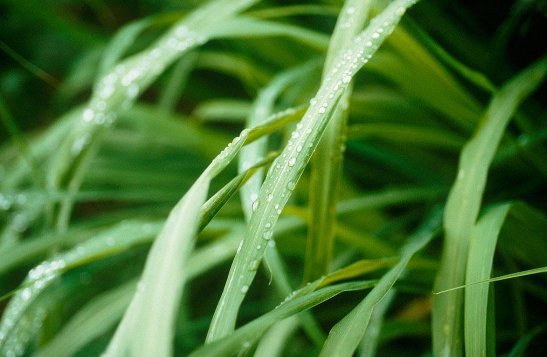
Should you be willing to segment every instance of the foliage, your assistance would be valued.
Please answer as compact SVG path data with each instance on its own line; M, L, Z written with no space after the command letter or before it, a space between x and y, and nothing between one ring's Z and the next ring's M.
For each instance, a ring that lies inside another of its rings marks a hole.
M116 2L8 1L0 5L3 11L1 50L10 58L0 75L0 114L2 121L0 160L0 355L211 356L247 355L394 356L424 355L447 356L540 353L545 326L539 313L547 298L544 274L547 270L547 219L544 199L546 120L543 82L547 72L545 49L530 36L540 18L545 22L544 1L517 1L492 21L493 8L447 1L357 0L291 3L251 0L196 2L139 2L135 8ZM516 41L522 52L512 51Z

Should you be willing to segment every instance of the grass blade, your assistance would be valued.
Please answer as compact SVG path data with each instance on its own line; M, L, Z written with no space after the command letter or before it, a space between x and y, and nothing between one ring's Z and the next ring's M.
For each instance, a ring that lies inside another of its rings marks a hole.
M308 236L304 275L304 281L311 281L328 272L330 264L334 242L334 228L336 224L336 217L335 208L342 169L342 163L345 144L345 135L349 104L349 100L352 90L350 85L345 91L333 113L313 157L311 165L311 174L309 190L310 204ZM330 42L323 74L325 77L333 69L334 61L344 47L348 46L353 38L361 31L367 19L372 4L372 0L347 0L344 5L339 16Z
M509 212L512 204L504 204L491 209L480 219L472 231L466 275L466 284L484 280L489 278L491 274L493 260L498 236ZM464 317L465 347L466 355L473 356L495 356L495 350L488 348L487 339L487 309L489 294L489 284L482 284L480 285L468 286L465 290L465 308Z
M192 353L190 356L194 357L207 356L230 356L235 354L241 350L245 351L271 326L276 322L310 308L327 300L345 291L352 291L365 289L374 285L374 282L368 281L363 282L351 282L323 288L316 291L295 295L270 312L243 326L235 331L229 336L207 344Z
M70 191L75 192L79 187L90 158L93 154L93 149L101 133L116 122L118 114L124 108L130 107L138 96L147 87L172 63L178 58L193 48L205 42L210 36L210 32L217 27L218 23L209 21L214 17L219 23L229 18L238 12L252 5L257 0L233 0L228 6L222 1L216 0L203 6L189 15L183 20L177 23L148 49L125 60L119 64L98 82L94 90L92 97L82 115L82 119L66 139L51 165L49 172L48 182L49 188L56 189L66 183ZM57 225L58 229L64 230L68 222L73 201L69 198L61 205Z
M438 231L441 223L441 210L436 210L426 222L408 241L401 250L401 257L399 262L387 273L382 277L378 283L362 302L332 328L321 352L320 356L352 356L367 331L371 317L375 309L391 290L393 286L399 277L404 271L410 259L430 241Z
M458 175L449 195L446 207L444 220L445 236L442 264L435 283L435 290L439 291L463 284L470 237L472 228L475 223L480 207L489 167L507 124L521 101L540 84L547 70L547 59L544 58L527 69L503 87L493 98L476 133L463 149L460 158ZM437 295L433 301L433 323L434 353L439 356L458 356L462 354L462 333L461 328L463 293L458 292L453 294Z
M264 237L270 237L269 232L275 225L281 212L312 154L328 122L331 113L345 89L357 71L365 64L395 27L407 8L416 2L411 0L400 0L392 3L372 21L371 25L354 39L353 43L338 56L332 71L326 78L303 118L293 133L292 139L272 166L261 189L258 199L255 203L254 212L247 230L240 253L235 258L219 303L215 312L207 340L214 341L227 335L234 329L239 308L256 273L251 268L261 259L265 248Z

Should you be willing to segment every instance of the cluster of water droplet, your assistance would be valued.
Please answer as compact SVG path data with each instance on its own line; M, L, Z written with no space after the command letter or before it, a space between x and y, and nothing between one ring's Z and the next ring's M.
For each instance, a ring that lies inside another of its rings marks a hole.
M7 211L13 208L19 208L23 206L28 203L29 199L29 194L23 193L0 193L0 211L2 210Z
M132 57L117 66L100 80L94 89L93 97L81 116L84 123L99 126L109 126L116 122L118 111L129 108L144 88L174 60L182 53L205 42L207 38L192 31L183 24L178 24L149 50ZM77 156L91 141L91 135L87 132L78 137L73 143L71 150L72 155Z
M10 302L3 316L0 326L0 345L5 345L4 350L10 353L14 356L21 356L24 352L24 347L29 339L32 337L32 331L39 329L45 317L45 309L42 314L32 311L32 314L26 312L32 302L48 285L53 279L59 276L60 272L65 266L65 260L54 259L42 263L34 268L30 271L22 289L17 292ZM18 331L14 332L15 328Z
M269 172L262 190L267 203L261 215L253 215L250 226L254 228L258 225L261 238L271 238L269 227L273 226L277 220L290 195L290 191L294 190L296 183L318 142L320 136L328 121L328 113L332 110L338 99L350 82L355 74L363 65L367 63L382 42L393 30L408 6L412 5L416 0L409 0L393 3L384 13L373 20L368 28L355 38L350 47L337 58L331 71L327 75L316 97L311 100L309 108L301 122L296 126L282 154L275 162ZM257 250L247 265L254 268L262 257L264 246L257 241L258 237L245 237L252 241ZM245 294L254 274L239 277L240 291ZM261 205L258 198L252 202L253 211L257 211ZM356 10L349 8L347 17L351 18L351 12Z
M249 134L249 129L244 129L239 136L235 137L213 160L211 164L208 168L213 176L215 175L227 166L239 151L241 147L245 142Z

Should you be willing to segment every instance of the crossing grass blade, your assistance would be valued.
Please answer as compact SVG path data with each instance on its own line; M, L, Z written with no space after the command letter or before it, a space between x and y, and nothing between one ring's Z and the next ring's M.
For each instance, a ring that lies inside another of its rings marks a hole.
M334 228L336 224L335 208L339 189L345 143L346 125L352 89L350 85L342 95L333 112L312 159L309 191L310 203L310 223L308 229L308 240L306 250L307 254L304 275L304 281L310 281L328 273L334 244ZM368 17L372 2L368 0L362 1L348 0L342 8L330 41L322 76L326 76L332 71L335 59L362 29Z
M472 139L465 145L460 156L459 171L447 201L444 220L445 240L441 267L436 279L435 290L439 291L463 284L471 231L479 212L489 167L507 125L520 102L540 84L547 71L547 59L543 58L525 70L500 89L493 97L480 125ZM436 295L433 301L433 323L434 353L440 356L457 356L462 354L462 318L463 292L452 293L454 294Z
M363 282L358 282L344 283L301 294L297 294L288 299L276 308L268 313L234 331L231 335L205 345L192 353L190 356L194 357L203 356L227 356L234 355L240 351L244 352L251 347L264 332L268 328L276 322L317 305L345 291L354 291L368 288L374 285L374 282L368 281Z
M47 180L50 189L56 189L65 184L71 192L75 192L80 187L84 174L98 142L100 135L116 122L118 114L124 108L129 108L140 94L171 64L178 58L193 48L202 44L210 37L209 30L216 28L209 19L215 17L219 23L251 5L256 1L250 0L235 0L228 6L219 1L213 1L196 10L181 21L177 23L163 36L147 49L123 61L101 78L95 87L92 97L82 115L82 119L75 127L63 143L51 165ZM59 230L64 230L68 223L72 207L72 200L69 198L61 204L56 224Z
M398 24L412 0L315 1L301 5L286 5L283 0L149 1L136 7L120 2L89 1L85 3L32 0L3 2L1 28L11 61L4 61L0 73L1 106L0 159L0 355L14 356L113 355L334 355L444 355L541 354L541 302L547 302L547 252L544 183L547 172L545 110L540 84L547 73L547 61L533 36L540 15L538 7L520 0L507 15L465 2L421 2ZM57 82L52 88L29 67L53 74ZM428 241L444 227L440 206L444 208L445 240Z
M41 349L37 356L72 356L87 343L107 332L120 320L130 301L137 287L137 280L125 284L118 288L103 293L85 306L68 322L62 331L58 333L54 339ZM187 265L188 279L192 279L232 256L236 250L240 231L240 227L236 226L233 231L216 241L195 251L190 258Z
M392 32L407 8L414 4L414 1L395 1L373 20L367 29L360 33L348 48L341 51L334 62L333 69L325 78L320 88L303 118L292 135L292 139L272 166L261 189L259 197L254 204L252 216L239 254L234 259L225 287L214 315L207 339L210 343L227 335L234 329L239 308L256 273L251 267L261 260L267 242L280 214L319 141L331 114L343 92L355 74L373 55L386 37Z
M377 307L391 290L393 286L404 271L410 259L430 241L439 230L441 222L441 210L437 209L431 215L424 225L415 233L401 249L401 256L399 261L389 272L382 276L378 283L372 290L354 309L332 328L319 356L352 356L362 340L368 328L373 313Z

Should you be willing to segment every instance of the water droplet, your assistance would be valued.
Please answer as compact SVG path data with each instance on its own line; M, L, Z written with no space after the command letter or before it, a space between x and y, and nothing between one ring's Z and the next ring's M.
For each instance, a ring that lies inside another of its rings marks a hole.
M85 122L89 122L93 120L94 117L94 113L92 109L87 108L87 109L84 110L83 115L83 119Z
M264 232L263 237L265 240L269 240L271 239L273 235L273 231L271 230L267 230L269 231Z
M10 200L5 196L0 193L0 210L9 210L12 204Z
M269 202L272 201L273 197L273 194L269 194L267 197L267 201Z
M31 297L32 293L30 288L26 288L22 290L21 297L24 301L28 301Z
M294 181L289 181L287 185L287 188L292 191L295 188L296 184Z
M256 200L252 203L252 210L253 212L257 210L259 206L259 202L260 201Z
M260 244L256 246L257 251L258 250L261 250L262 248L262 247Z
M248 285L243 285L241 289L241 293L245 294L246 293L247 293L249 289Z
M128 97L132 99L138 96L139 92L139 86L135 84L134 84L130 86L129 85L127 92Z
M290 167L294 166L296 162L296 158L292 157L294 158L289 159L288 164L289 168Z

